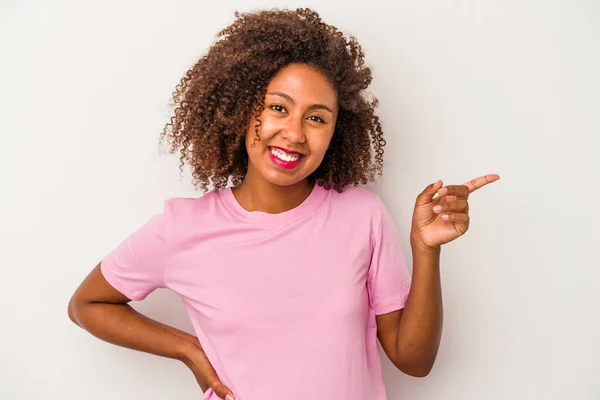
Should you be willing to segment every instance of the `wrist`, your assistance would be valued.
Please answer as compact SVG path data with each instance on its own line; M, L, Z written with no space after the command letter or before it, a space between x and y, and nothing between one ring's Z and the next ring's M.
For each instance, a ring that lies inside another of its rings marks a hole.
M435 255L439 256L441 252L441 245L434 246L430 246L424 243L420 237L416 233L411 232L410 237L410 242L413 253L431 255Z
M176 351L177 359L185 364L189 366L193 361L198 350L202 350L200 347L187 340L182 340L176 347Z

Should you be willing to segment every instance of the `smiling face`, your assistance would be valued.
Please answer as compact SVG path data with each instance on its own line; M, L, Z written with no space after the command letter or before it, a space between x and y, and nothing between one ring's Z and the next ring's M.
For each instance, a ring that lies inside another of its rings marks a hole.
M280 70L267 86L265 98L265 108L260 116L261 124L258 132L261 140L255 140L255 119L251 120L246 135L246 147L249 158L247 179L262 179L272 184L283 186L288 186L301 182L317 169L324 157L334 132L338 110L337 95L330 81L316 68L305 64L289 64Z

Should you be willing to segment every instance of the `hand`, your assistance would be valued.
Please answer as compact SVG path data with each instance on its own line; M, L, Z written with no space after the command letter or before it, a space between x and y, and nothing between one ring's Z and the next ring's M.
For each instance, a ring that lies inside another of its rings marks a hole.
M439 250L441 245L449 242L463 235L469 229L469 209L468 198L471 193L480 188L499 179L497 174L489 174L472 180L462 185L450 185L442 187L443 183L441 180L428 186L417 198L413 215L411 235L411 244ZM434 198L437 192L438 197Z
M190 346L186 349L183 361L193 373L203 392L205 392L210 389L222 399L229 400L236 400L231 390L221 383L212 365L206 355L200 344L196 339L195 343L190 343Z

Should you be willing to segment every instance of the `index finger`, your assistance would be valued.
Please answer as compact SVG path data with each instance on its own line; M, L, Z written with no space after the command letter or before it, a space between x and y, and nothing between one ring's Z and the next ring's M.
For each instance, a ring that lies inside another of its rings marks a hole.
M499 179L500 179L499 175L495 174L489 174L471 180L463 185L469 187L469 192L472 192L482 187Z

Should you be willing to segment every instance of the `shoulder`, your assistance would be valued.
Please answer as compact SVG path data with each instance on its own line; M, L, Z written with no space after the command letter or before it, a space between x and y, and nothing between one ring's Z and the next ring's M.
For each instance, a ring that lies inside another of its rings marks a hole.
M371 215L379 214L382 206L381 200L378 194L371 191L364 187L350 186L344 188L342 192L340 193L332 189L332 201L341 203L350 207L355 211L364 211Z
M204 215L209 215L215 208L219 200L219 195L217 191L211 191L199 197L171 197L164 200L163 205L163 213L166 219L173 224L178 224L197 220L198 217Z
M375 231L381 222L385 212L385 208L381 199L377 193L371 191L364 187L356 186L347 186L341 193L331 189L330 202L330 211L341 218L347 220L356 226L368 226L370 230Z

